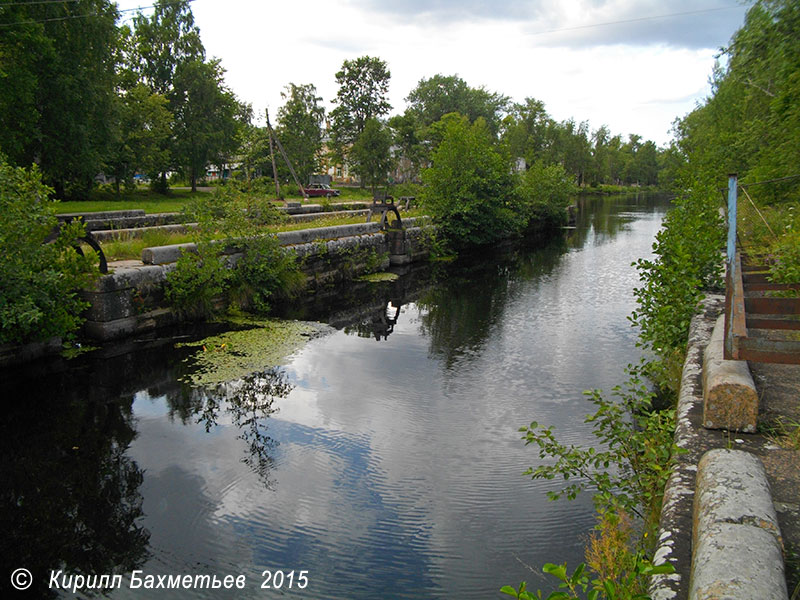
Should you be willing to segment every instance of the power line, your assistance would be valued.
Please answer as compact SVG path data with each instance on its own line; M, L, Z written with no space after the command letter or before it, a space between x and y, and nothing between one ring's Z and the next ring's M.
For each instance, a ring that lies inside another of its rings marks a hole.
M77 2L81 0L32 0L28 2L7 2L0 4L0 8L12 6L29 5L52 4L57 4L71 2Z
M68 15L43 19L23 21L8 23L0 23L0 28L22 25L37 24L41 24L51 22L55 22L99 16L98 13L88 13L79 15ZM32 2L16 2L12 4L0 4L0 8L6 6L33 4L53 4L80 1L78 0L35 0ZM147 6L142 6L126 9L117 10L117 14L127 13L155 8L156 4ZM186 0L187 3L191 3L196 0ZM177 4L177 2L169 2L165 4Z
M539 35L584 29L637 22L683 16L712 12L726 10L737 9L742 8L739 6L730 6L726 7L719 7L715 8L658 15L628 19L601 23L590 24L564 28L555 29L532 33L531 35Z

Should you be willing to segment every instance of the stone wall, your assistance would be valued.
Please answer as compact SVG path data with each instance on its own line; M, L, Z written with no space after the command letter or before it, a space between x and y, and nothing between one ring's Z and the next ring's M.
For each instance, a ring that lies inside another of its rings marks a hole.
M427 237L420 227L380 232L377 222L306 230L279 234L279 238L288 251L295 253L302 271L306 274L308 288L312 290L341 283L365 273L384 270L392 264L403 264L424 259L428 254ZM165 286L168 273L175 268L175 263L182 252L196 251L192 243L144 249L142 264L115 268L113 272L101 277L92 289L81 292L90 303L83 329L85 337L101 341L123 338L177 323L183 318L165 302ZM233 249L230 253L230 263L234 265L238 256Z

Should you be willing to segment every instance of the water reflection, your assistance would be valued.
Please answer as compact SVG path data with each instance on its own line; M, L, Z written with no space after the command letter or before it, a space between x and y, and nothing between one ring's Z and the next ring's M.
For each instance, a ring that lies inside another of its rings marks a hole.
M91 399L86 386L75 390L77 379L43 391L33 382L20 387L9 385L0 434L0 479L3 483L0 517L3 532L0 555L3 588L8 586L10 572L22 566L33 572L32 596L54 597L47 584L51 569L79 574L118 573L138 568L147 559L150 534L141 524L143 471L126 453L136 434L128 401L98 401Z
M248 452L243 460L259 477L268 489L271 485L269 476L273 461L271 455L279 443L267 434L267 418L278 410L274 405L276 398L285 398L292 390L294 386L288 380L285 372L281 369L273 367L264 371L250 374L239 380L219 385L212 389L196 388L188 396L192 398L191 415L198 415L198 422L204 425L207 432L218 425L221 412L225 413L234 427L239 430L238 438L246 443Z
M323 319L341 331L312 341L282 369L268 365L243 378L212 388L194 388L179 382L193 365L183 361L191 350L154 342L133 353L134 343L102 356L48 368L48 372L20 373L2 387L11 402L0 430L0 445L9 459L0 467L5 485L1 517L9 536L2 543L4 573L17 568L20 557L36 570L59 568L97 573L143 568L149 573L247 573L250 586L236 597L262 598L259 575L264 568L308 569L311 583L306 596L345 599L393 598L495 598L500 585L534 577L522 565L581 560L582 537L594 522L590 498L573 503L547 503L547 482L531 482L520 475L536 458L519 440L518 427L534 419L556 425L567 443L586 442L584 388L613 386L622 380L624 364L636 361L635 336L627 321L637 277L630 262L648 252L665 206L662 201L633 197L584 200L574 230L539 247L510 246L434 268L415 266L397 281L383 284L357 283L287 310L291 317ZM134 592L118 590L113 597L133 597ZM157 599L172 597L158 589Z
M345 333L349 334L354 333L360 337L364 337L369 338L374 337L376 341L386 340L393 331L401 312L402 301L395 299L393 300L389 299L386 303L370 313L367 317L362 318L353 324L349 325L344 328Z
M515 296L520 286L551 273L560 258L569 249L563 237L557 237L532 252L530 247L510 247L495 251L478 263L467 260L459 263L446 278L420 295L417 303L424 312L421 318L421 331L430 339L430 354L444 357L447 369L461 356L478 354L497 323L502 322L511 297Z

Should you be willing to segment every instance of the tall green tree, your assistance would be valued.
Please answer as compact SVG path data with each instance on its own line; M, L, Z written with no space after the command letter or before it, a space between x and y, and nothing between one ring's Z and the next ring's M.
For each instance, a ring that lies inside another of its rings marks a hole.
M388 114L392 107L387 98L391 74L386 62L376 57L363 56L353 60L344 60L341 70L336 73L336 81L339 86L336 98L332 101L338 105L331 111L332 125L332 142L340 158L347 155L347 146L353 143L363 131L368 121L373 118L378 118Z
M686 158L689 170L694 176L719 177L735 171L743 181L770 179L797 174L800 149L800 46L800 7L794 0L759 0L748 10L744 25L734 34L729 45L723 51L727 60L725 66L717 65L713 73L712 93L701 106L675 124L675 131L678 148ZM764 188L762 195L772 193L774 199L787 195L800 198L800 182L788 181L783 184Z
M248 107L242 105L224 85L222 68L217 60L208 61L194 60L180 64L175 74L173 96L181 101L175 103L175 155L179 165L187 170L190 179L192 191L196 191L197 180L205 175L206 166L211 162L222 165L237 147L240 129L247 120Z
M321 104L322 100L313 84L296 85L291 82L280 95L286 102L278 111L278 121L277 134L302 183L307 182L309 177L319 169L321 163L322 141L322 125L326 111Z
M393 166L394 160L391 154L392 136L390 131L379 121L373 118L367 121L364 130L353 145L350 155L352 170L360 176L362 183L370 187L374 196L377 187L387 182L389 171Z
M45 182L53 187L58 198L83 198L91 188L95 177L102 170L102 160L111 137L109 128L114 91L116 50L118 38L116 5L106 0L76 0L69 2L15 2L2 6L3 26L0 30L0 148L15 165L39 164Z
M153 6L153 12L149 17L139 12L134 18L134 35L129 64L142 82L155 92L170 98L174 89L174 80L179 66L187 62L205 59L205 50L201 40L199 30L195 24L189 0L156 0Z
M156 0L152 14L148 16L139 13L133 20L134 30L126 64L138 80L148 86L152 92L167 98L169 111L174 115L197 114L183 105L187 100L186 90L176 89L176 79L181 68L188 63L202 63L205 59L205 51L188 0ZM179 139L174 133L163 142L162 149L167 160L151 173L157 190L167 192L166 176L168 171L186 166L177 156ZM183 86L188 85L184 76ZM176 119L175 126L179 127Z
M151 92L149 88L140 83L127 90L121 90L116 98L114 115L116 127L113 141L106 158L107 172L113 176L118 194L122 185L130 188L133 184L133 178L136 173L153 173L169 161L169 153L165 145L171 135L172 116L167 107L168 101L164 96Z
M502 139L508 145L509 151L514 158L524 158L527 164L531 165L538 161L543 159L548 143L547 133L552 121L545 109L544 103L528 96L523 103L516 103L512 105L507 116L503 119L502 128Z
M438 121L446 114L456 112L466 117L472 122L479 118L483 118L489 130L493 135L499 132L502 115L508 106L509 98L500 94L487 91L484 87L472 88L462 79L456 75L445 76L438 74L430 78L421 79L405 100L409 103L409 111L417 120L420 126L428 126Z
M426 186L423 190L422 200L433 216L444 236L456 247L487 244L505 238L519 230L522 224L514 205L514 178L511 173L510 162L495 146L494 137L483 119L479 118L472 124L467 117L454 113L445 116L439 123L442 141L432 153L432 166L423 171L422 178Z

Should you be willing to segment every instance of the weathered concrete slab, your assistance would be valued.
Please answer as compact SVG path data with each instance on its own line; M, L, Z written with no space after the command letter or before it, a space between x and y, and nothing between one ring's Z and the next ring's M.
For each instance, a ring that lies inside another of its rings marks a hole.
M756 456L744 451L719 448L709 451L701 458L698 468L694 506L694 548L689 600L715 600L753 598L769 600L786 600L788 596L783 565L782 542L776 513L764 466Z
M283 246L304 244L318 240L324 240L365 235L375 233L380 230L380 223L362 223L309 229L277 233L278 242Z
M167 234L179 234L184 233L196 227L197 223L188 223L184 224L171 224L124 228L99 230L94 231L92 235L99 242L106 242L112 240L126 240L142 238L146 233L155 232Z
M197 252L197 246L193 243L185 243L183 244L178 244L147 248L143 249L142 254L142 262L147 265L162 265L177 262L183 252Z
M715 324L711 338L704 354L703 387L704 401L703 424L710 429L722 429L752 433L756 432L759 400L747 361L725 360L723 356L724 330L724 315L720 315Z

